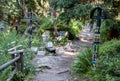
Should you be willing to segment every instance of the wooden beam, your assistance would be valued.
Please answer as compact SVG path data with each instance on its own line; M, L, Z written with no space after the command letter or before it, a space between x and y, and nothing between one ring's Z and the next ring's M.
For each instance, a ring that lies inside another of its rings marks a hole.
M8 62L0 66L0 71L1 71L7 68L7 67L15 62L20 59L20 56L16 57L15 59L11 60Z
M12 48L8 49L8 52L12 51L20 47L22 47L22 45L17 45L19 46L16 46Z
M9 54L17 54L23 52L24 52L23 48L22 50L20 50L9 52Z

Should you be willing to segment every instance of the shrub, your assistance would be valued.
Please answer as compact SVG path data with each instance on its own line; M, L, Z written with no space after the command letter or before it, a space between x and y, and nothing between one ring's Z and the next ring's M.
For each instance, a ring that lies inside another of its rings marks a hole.
M91 60L92 54L92 53L91 49L88 49L83 52L78 52L80 53L76 56L76 60L74 60L73 64L72 62L72 66L73 74L74 74L78 76L85 74L91 69L91 64L92 58Z
M27 27L27 25L20 25L18 28L18 30L19 34L23 34Z
M90 68L91 66L91 61L92 53L91 51L87 52L86 51L81 53L78 56L77 54L77 59L73 62L72 66L73 70L73 74L74 72L75 74L81 76L79 75L89 76L91 79L91 81L120 81L120 77L119 79L120 73L120 59L119 61L120 55L120 40L113 39L113 40L106 42L101 45L100 44L99 56L97 60L96 66L96 70L94 71Z
M50 18L44 18L41 22L40 28L41 30L39 31L44 32L46 30L54 30L53 23L52 24L52 19Z
M8 53L8 49L9 49L14 46L11 44L10 43L14 41L16 42L15 45L15 46L18 45L23 45L23 49L25 49L24 62L24 72L26 75L31 74L35 73L34 72L34 68L31 64L31 60L34 55L34 53L32 53L32 52L28 50L28 46L27 43L28 43L27 39L25 40L19 36L16 36L16 33L12 31L10 32L2 32L4 33L0 32L0 56L1 54L0 61L0 65L1 65L9 61L10 59L10 57ZM3 75L1 76L0 76L0 80L4 81L9 77L9 73L11 72L11 68L9 68L5 70L0 73L0 75ZM8 76L6 75L7 73L8 75Z
M9 49L13 46L9 43L17 40L15 32L10 32L12 33L6 32L0 32L0 57L1 55L0 60L0 65L4 64L4 63L8 62L9 59L10 61L10 55L8 53L8 49ZM0 75L0 80L5 81L8 77L10 73L11 68L8 68L6 69L0 73L1 77Z
M120 69L120 62L119 57L120 59L120 49L119 51L120 47L120 40L112 39L114 40L108 41L110 42L105 42L105 43L101 45L100 50L100 55L98 59L98 61L96 65L97 71L96 69L96 73L100 73L101 74L100 77L101 75L103 79L104 77L103 81L119 81L120 79L118 76L120 76L120 71L119 73ZM108 76L109 78L112 80L108 80ZM100 79L99 81L101 81Z
M79 34L79 33L83 26L82 23L76 20L71 20L70 25L69 32L71 36L70 37L72 36L73 38L77 38Z
M71 20L70 25L70 27L67 26L65 22L59 19L56 20L57 30L59 31L63 30L61 31L68 31L70 36L68 36L72 38L71 39L77 38L79 34L79 32L82 28L83 27L82 23L77 20ZM45 18L42 20L42 24L40 26L40 30L39 31L43 33L45 30L49 30L53 31L54 30L53 21L51 18Z
M112 39L115 38L119 39L120 35L120 21L118 20L112 19L108 19L105 21L104 22L102 25L101 32L101 38L102 42L104 42Z

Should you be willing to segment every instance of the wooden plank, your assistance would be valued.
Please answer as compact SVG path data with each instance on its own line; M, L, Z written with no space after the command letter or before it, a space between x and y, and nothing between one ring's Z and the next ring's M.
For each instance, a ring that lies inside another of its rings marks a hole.
M21 52L20 55L20 62L21 66L20 71L23 72L24 62L23 56L23 52Z
M12 68L12 72L15 68L15 63L11 64ZM11 56L11 60L15 58L15 54L12 54Z
M19 46L16 46L12 48L8 49L8 52L12 51L20 47L22 47L22 45L17 45Z
M20 58L17 62L17 66L16 66L18 71L24 72L23 71L24 64L23 57L23 52L20 53Z
M1 71L7 68L7 67L15 62L20 59L20 56L16 57L15 59L11 60L8 62L0 66L0 71Z
M23 48L22 50L20 50L9 52L9 54L17 54L23 52L24 52Z

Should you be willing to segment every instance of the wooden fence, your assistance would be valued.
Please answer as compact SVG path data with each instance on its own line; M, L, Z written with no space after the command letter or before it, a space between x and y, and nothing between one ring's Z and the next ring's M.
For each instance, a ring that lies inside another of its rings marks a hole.
M11 60L4 64L0 66L0 72L7 68L11 65L12 67L12 72L10 76L6 81L11 81L11 80L14 76L17 71L23 72L23 65L24 67L23 56L24 50L23 49L19 50L16 50L21 47L23 46L21 45L17 46L16 46L8 50L8 52L11 56Z

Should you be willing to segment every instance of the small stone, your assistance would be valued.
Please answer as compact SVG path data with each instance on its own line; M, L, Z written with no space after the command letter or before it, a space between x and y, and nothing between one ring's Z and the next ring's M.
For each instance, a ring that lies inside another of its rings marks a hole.
M37 52L38 48L39 47L31 47L31 49L33 52Z
M37 55L45 55L45 51L39 51L38 50Z

